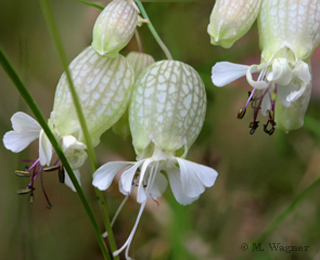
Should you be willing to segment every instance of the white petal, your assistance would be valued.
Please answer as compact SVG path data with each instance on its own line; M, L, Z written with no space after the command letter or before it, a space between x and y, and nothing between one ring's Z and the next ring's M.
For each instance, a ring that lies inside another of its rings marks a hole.
M152 185L150 193L151 193L152 199L156 199L161 196L166 189L167 185L167 180L164 175L159 172L157 172L155 178L153 185Z
M5 134L3 138L3 142L5 147L13 152L19 152L23 150L33 141L39 137L40 132L41 128L37 121L32 118L26 114L22 112L17 112L11 117L12 125L14 131L10 131Z
M12 126L14 131L18 133L18 134L23 133L27 131L31 131L38 132L38 137L41 129L41 127L38 122L28 115L22 112L16 112L11 118Z
M141 160L141 161L136 162L133 166L126 170L125 170L121 176L119 183L119 189L122 194L127 195L131 193L131 189L134 176L137 170L145 160Z
M65 178L64 183L69 187L75 192L76 192L76 190L67 172L65 171L67 170L64 170L65 174ZM80 177L80 171L78 170L73 170L73 171L80 186L81 186Z
M62 144L63 150L66 154L68 151L69 150L73 150L77 149L82 150L80 149L85 149L87 148L85 144L81 142L78 141L74 136L70 135L65 135L67 136L63 136L62 140Z
M272 62L272 71L268 74L267 78L270 83L272 81L277 83L280 85L288 85L292 79L292 71L287 60L288 59L281 58L277 58L279 59L274 59Z
M262 80L258 79L257 81L253 80L252 75L254 73L259 72L263 69L261 69L261 65L253 65L251 66L250 66L247 72L246 77L248 82L253 88L260 89L265 89L267 88L269 83L266 82Z
M10 131L6 133L5 134L3 138L3 143L6 149L10 150L13 152L17 153L23 150L33 141L38 138L39 138L39 132L37 132L37 133L33 131L31 132L26 132L19 134L14 131Z
M40 131L39 144L39 152L40 164L44 166L44 165L48 165L49 166L51 161L53 149L51 144L49 140L43 130Z
M287 95L286 99L288 102L292 102L297 100L298 98L302 96L306 89L307 83L305 82L301 82L301 84L300 89L297 90L292 92L288 95Z
M116 174L124 167L133 164L132 162L109 162L103 165L94 172L93 177L92 185L99 189L100 190L105 190L109 188Z
M148 168L148 167L153 161L154 160L147 158L149 159L146 159L142 166L140 174L138 187L137 198L137 202L140 203L144 203L147 199L149 194L146 193L144 186L144 180L146 179L145 176L149 176L150 179L154 173L155 167ZM152 182L148 182L149 186L150 185L154 184ZM146 188L149 188L150 190L150 186ZM147 171L148 169L148 173ZM151 174L150 172L151 170Z
M296 82L297 90L291 91L291 92L286 98L287 101L290 102L296 101L297 99L303 95L306 90L308 84L310 84L311 80L311 75L308 64L302 61L299 61L296 65L293 71L294 76L297 78L298 78L298 85Z
M174 196L176 198L177 202L181 204L182 205L188 205L199 198L199 196L193 197L189 197L183 192L181 179L180 176L180 170L176 167L175 168L167 169L166 169L169 180L170 186Z
M245 76L249 67L250 66L226 62L217 62L212 68L212 74L211 78L214 85L221 87L226 85L241 77Z
M195 163L180 158L176 158L179 164L180 168L180 173L182 184L182 188L184 193L189 197L194 197L198 196L203 193L206 187L211 187L214 183L218 174L214 169Z
M62 137L62 147L63 151L65 154L72 169L77 169L81 167L85 161L87 157L87 153L83 150L86 149L86 145L84 143L77 141L77 140L74 136L70 135L67 135Z
M311 81L312 76L311 75L310 69L308 64L302 61L299 61L296 65L293 71L293 74L301 80L307 82L309 84Z

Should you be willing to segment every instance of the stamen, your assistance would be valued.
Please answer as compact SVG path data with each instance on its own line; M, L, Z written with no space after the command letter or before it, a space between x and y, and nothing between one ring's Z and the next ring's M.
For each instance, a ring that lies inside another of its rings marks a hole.
M259 125L258 125L260 121L254 121L249 124L249 128L251 128L250 133L252 136L254 134Z
M242 107L244 108L240 108L238 112L237 118L240 119L242 119L244 116L246 112L246 107Z
M33 204L34 200L33 190L30 194L29 201L30 204Z
M23 171L17 171L19 170L15 171L15 174L19 177L31 177L31 174L29 172Z
M28 186L27 188L16 191L17 194L20 195L28 194L32 192L32 191L36 189L33 187Z
M61 168L59 168L58 174L59 178L59 182L62 183L66 182L65 181L65 173L63 165Z
M42 190L46 199L48 204L47 203L47 208L50 209L52 208L52 204L50 202L44 187L43 178L43 173L42 171L40 177Z
M246 103L244 107L239 109L237 117L238 119L242 119L244 116L246 112L246 107L247 107L249 103L254 101L253 96L255 92L256 89L252 89L254 90L251 92L249 90L248 94L248 98Z
M43 171L47 172L54 171L60 169L61 166L59 165L53 165L55 166L51 166L43 168Z

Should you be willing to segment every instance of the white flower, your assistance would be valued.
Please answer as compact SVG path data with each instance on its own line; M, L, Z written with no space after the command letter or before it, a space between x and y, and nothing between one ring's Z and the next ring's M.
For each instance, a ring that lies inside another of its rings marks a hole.
M31 166L27 171L35 169L36 170L38 166L42 171L45 166L49 166L51 163L53 152L53 148L49 140L42 129L38 122L28 115L22 112L18 112L13 115L11 119L13 130L6 133L3 138L3 142L6 149L10 150L16 153L20 152L26 148L31 142L39 138L39 156L38 163ZM70 137L66 136L61 139L63 140L61 146L72 166L76 168L77 165L71 163L77 153L81 152L85 153L85 159L87 155L83 150L79 152L79 149L86 149L86 147L83 143L75 141ZM72 183L67 176L68 180L65 184L75 191L75 189ZM82 165L83 161L83 158L77 157L76 161L78 164L80 160ZM80 181L79 177L78 173L78 181Z
M123 56L119 55L114 58L110 58L100 55L90 46L81 53L73 60L69 66L77 93L93 146L99 145L100 140L100 136L116 122L122 115L126 109L131 95L134 79L134 73L127 61ZM66 77L65 72L60 79L56 90L53 109L48 124L60 145L65 155L80 184L80 174L78 170L83 164L87 157L86 148L87 148ZM44 132L36 121L24 113L19 112L13 115L12 120L13 130L4 135L3 142L6 148L14 152L19 152L26 148L33 140L39 138L39 158L26 171L22 171L22 175L30 175L28 171L32 171L32 179L26 190L31 192L34 190L34 180L45 171L59 170L59 179L75 191L75 189L69 177L64 171L64 167L58 165L59 159L49 167L45 167L50 165L53 153L53 147ZM48 201L48 205L51 205L45 192L43 188L43 191ZM17 171L21 176L21 171Z
M288 1L269 1L263 0L261 4L260 11L258 18L258 24L260 40L260 46L262 51L260 64L248 66L240 65L227 62L219 62L212 69L212 80L215 85L220 87L228 84L236 79L245 75L249 84L254 88L244 108L240 110L238 117L242 118L250 101L254 109L254 120L250 126L252 134L258 126L257 115L260 109L263 115L269 115L268 123L263 127L267 133L273 134L275 125L286 131L297 129L303 125L303 118L309 101L312 82L310 63L311 54L318 45L320 41L320 2L311 0L307 1L290 0ZM258 79L254 80L252 76L253 73L259 73ZM271 129L267 126L271 123Z
M129 122L134 146L137 156L137 162L110 162L100 167L93 175L93 185L101 190L105 190L110 186L115 175L123 168L125 169L121 176L119 183L119 190L128 197L136 186L137 188L137 202L142 204L135 224L126 242L114 255L116 255L126 248L126 258L131 259L128 254L131 242L148 198L155 200L162 195L167 186L167 176L173 193L177 201L183 205L187 205L198 199L205 189L213 185L218 174L214 169L183 159L200 132L203 124L206 106L206 98L204 85L198 73L191 67L181 62L175 61L160 61L149 66L141 75L136 83L134 88L129 111Z
M23 150L33 141L39 138L39 156L41 165L45 166L45 165L49 166L51 161L52 153L52 148L51 144L46 135L45 135L38 122L31 117L26 114L22 112L18 112L13 115L11 119L13 130L6 133L3 138L3 142L6 149L10 150L15 153L21 152Z

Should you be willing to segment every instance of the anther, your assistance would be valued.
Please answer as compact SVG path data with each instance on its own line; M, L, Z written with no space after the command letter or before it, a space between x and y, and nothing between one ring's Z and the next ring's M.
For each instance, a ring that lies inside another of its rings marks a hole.
M15 175L17 175L19 177L30 177L31 175L29 172L25 171L17 171L19 170L15 171Z
M47 209L51 209L52 208L52 204L50 203L47 204Z
M29 199L29 203L32 204L33 204L34 200L34 196L32 192L31 193Z
M31 187L27 187L26 189L22 189L15 192L19 195L22 195L31 193L34 189L35 191L35 188Z
M272 127L269 131L269 129L267 129L268 124L265 124L264 127L264 129L263 129L265 133L269 134L271 136L274 134L275 128L273 125Z
M54 165L56 166L52 166L44 168L43 167L43 171L47 172L54 171L60 169L60 166L58 165Z
M65 181L65 174L64 169L65 168L61 167L58 172L59 177L59 181L60 183L64 183Z
M244 116L246 112L246 108L244 107L242 108L240 108L238 112L237 118L240 119L242 119Z
M251 135L254 134L259 125L258 125L260 121L254 121L249 124L249 128L251 128L250 133Z

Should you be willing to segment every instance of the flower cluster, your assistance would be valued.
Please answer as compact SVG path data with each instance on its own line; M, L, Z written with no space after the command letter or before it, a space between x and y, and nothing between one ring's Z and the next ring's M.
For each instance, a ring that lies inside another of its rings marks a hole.
M261 55L261 64L248 66L235 64L228 62L219 62L212 69L212 81L216 86L221 87L226 85L240 77L246 76L248 82L253 88L245 105L238 113L238 118L242 118L245 114L247 107L250 102L254 112L253 120L249 126L251 129L249 133L253 134L257 128L259 123L257 117L260 110L264 116L268 116L268 120L264 127L264 131L271 135L276 127L287 132L301 127L310 97L312 81L310 59L313 51L320 44L320 2L313 0L302 1L298 0L278 0L274 1L262 0L236 0L224 1L217 0L212 12L208 29L213 44L229 47L249 30L257 17L260 41ZM252 73L259 73L258 80L253 80Z
M204 84L198 73L190 66L180 61L166 60L156 62L149 54L130 52L126 58L118 53L130 40L137 25L147 21L139 17L139 10L133 0L114 0L102 11L94 26L92 45L88 47L73 60L69 67L93 146L97 146L103 133L111 127L119 134L124 137L131 135L137 158L137 162L110 162L100 167L93 175L93 185L102 191L109 188L115 175L124 168L119 184L120 191L128 198L137 187L137 201L141 206L136 222L125 244L114 255L126 249L125 257L129 260L129 248L148 198L155 200L163 194L169 182L176 200L183 205L187 205L198 199L201 194L215 183L217 173L214 169L186 160L187 153L201 131L204 121L206 109L206 96ZM59 170L59 179L75 190L58 159L51 165L54 152L52 145L38 123L34 119L22 112L17 112L11 117L13 130L6 133L2 139L6 148L14 152L19 152L26 148L35 139L39 138L39 156L29 168L15 172L20 176L31 176L31 181L27 188L20 191L20 194L30 193L33 199L34 180L45 171ZM55 93L53 109L48 120L48 124L59 143L69 163L80 181L79 169L87 158L86 150L87 146L73 101L65 72L59 80ZM51 204L43 187L44 193L51 207Z

